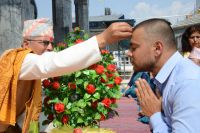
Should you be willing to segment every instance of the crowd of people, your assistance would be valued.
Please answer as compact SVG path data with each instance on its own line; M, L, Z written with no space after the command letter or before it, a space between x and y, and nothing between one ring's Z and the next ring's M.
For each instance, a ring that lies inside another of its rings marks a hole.
M24 133L28 131L30 124L37 124L41 110L41 79L58 76L71 73L85 68L101 60L100 48L104 48L107 44L112 44L120 40L130 38L130 48L128 55L134 68L134 72L125 92L124 97L129 95L137 100L142 116L147 118L146 122L142 121L150 125L152 132L159 133L167 133L171 132L186 133L196 133L200 132L199 122L200 104L200 87L198 84L200 81L200 29L199 25L195 25L188 28L183 35L182 40L182 46L183 52L190 52L189 57L185 59L178 50L173 30L169 22L163 19L154 18L146 20L138 24L133 28L128 24L124 22L117 22L112 24L101 33L89 39L81 44L65 49L60 52L53 52L53 29L51 21L45 17L41 19L31 20L24 21L22 48L18 48L5 51L0 58L0 71L1 75L0 80L0 133L12 133L20 132Z

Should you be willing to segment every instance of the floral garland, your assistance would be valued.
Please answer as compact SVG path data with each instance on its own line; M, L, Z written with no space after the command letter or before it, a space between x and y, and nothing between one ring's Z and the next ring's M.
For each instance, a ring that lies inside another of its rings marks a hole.
M119 86L122 80L116 70L116 67L113 61L113 56L106 50L101 50L102 57L102 61L95 64L86 69L73 73L69 75L65 75L58 77L51 78L43 80L43 86L46 96L43 102L43 111L47 118L47 119L43 121L43 125L53 122L55 127L61 127L66 124L72 127L99 127L99 122L103 120L111 118L119 114L114 110L117 108L116 99L120 99L121 95ZM66 48L74 45L78 45L89 37L86 33L78 28L74 28L76 29L65 37L64 43L59 43L55 46L54 51L60 51Z

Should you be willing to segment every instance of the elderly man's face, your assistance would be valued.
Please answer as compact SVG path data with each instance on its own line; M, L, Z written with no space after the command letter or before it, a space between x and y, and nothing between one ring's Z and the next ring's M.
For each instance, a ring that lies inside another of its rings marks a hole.
M52 39L48 37L35 37L33 38L28 38L24 40L23 47L25 48L29 48L33 50L33 52L39 55L40 55L47 51L51 51L53 50Z
M133 32L130 44L130 49L128 54L131 59L131 62L134 67L134 70L137 71L151 71L155 63L154 50L152 43L149 41L147 37L145 37L145 32L143 28L138 28L140 29L137 29Z

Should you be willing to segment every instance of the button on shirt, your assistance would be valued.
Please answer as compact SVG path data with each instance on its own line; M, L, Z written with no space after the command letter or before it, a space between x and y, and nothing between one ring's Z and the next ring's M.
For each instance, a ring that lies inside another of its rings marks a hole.
M158 112L154 114L150 117L150 124L152 128L154 133L172 133L170 132L177 133L200 133L200 67L195 64L190 60L182 57L182 56L179 52L175 52L169 59L161 69L155 78L154 82L160 91L163 98L162 101L162 106L163 112Z

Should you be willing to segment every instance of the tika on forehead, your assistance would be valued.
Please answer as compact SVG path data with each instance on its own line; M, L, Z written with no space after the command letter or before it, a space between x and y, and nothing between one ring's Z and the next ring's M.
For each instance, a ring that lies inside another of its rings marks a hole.
M50 19L46 18L42 18L40 19L30 20L26 20L24 23L23 35L24 39L26 37L39 37L37 36L41 37L39 36L44 37L49 37L53 39L54 38L53 31L52 21Z

